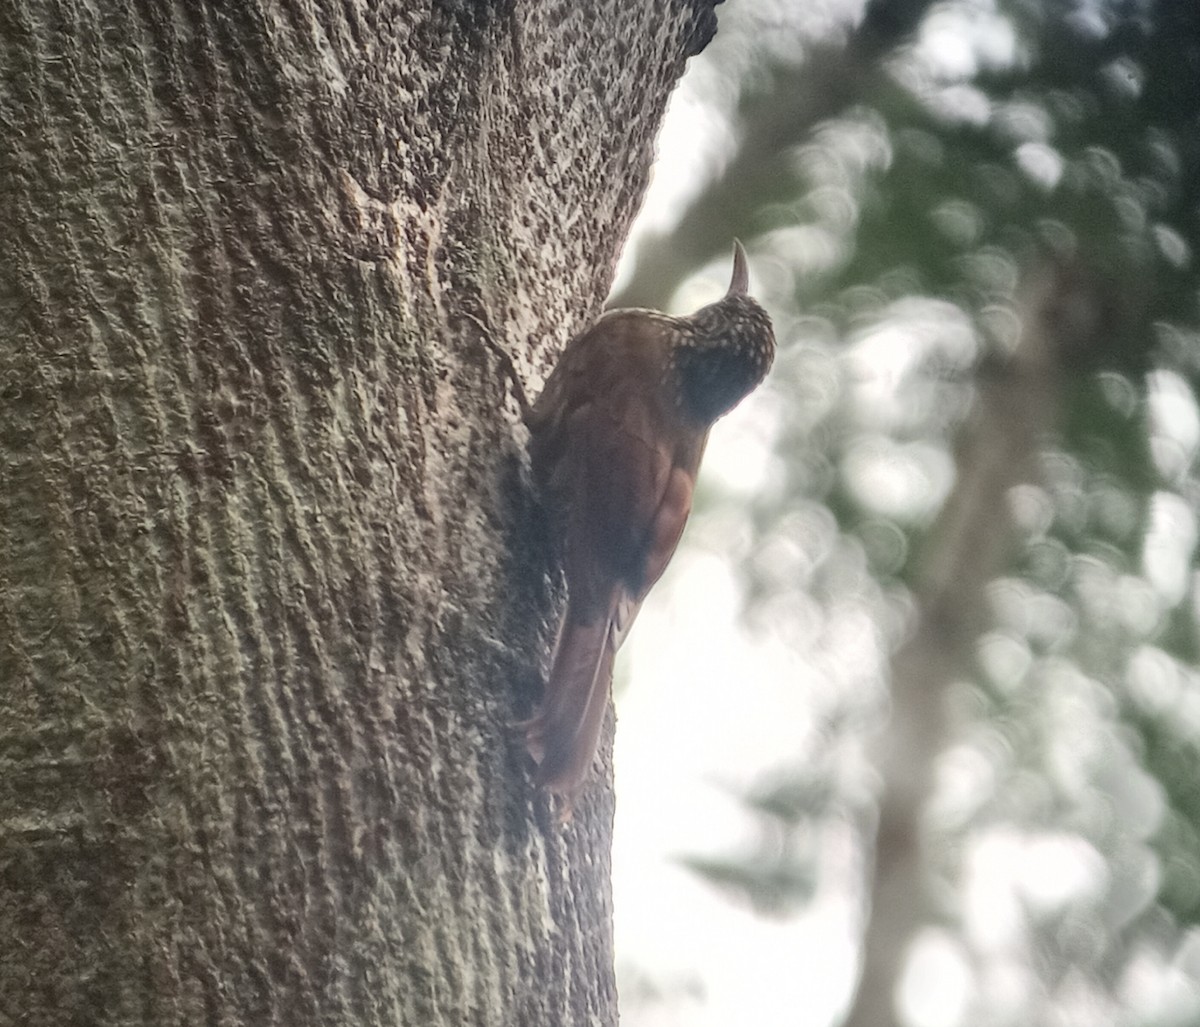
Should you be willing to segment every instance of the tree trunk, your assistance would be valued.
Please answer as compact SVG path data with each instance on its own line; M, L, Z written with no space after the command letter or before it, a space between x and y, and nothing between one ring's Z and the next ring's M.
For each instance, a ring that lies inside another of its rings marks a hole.
M947 703L952 689L973 672L977 639L989 622L987 588L1009 561L1017 537L1010 510L1010 492L1015 486L1040 479L1038 456L1061 416L1065 383L1089 369L1112 323L1104 321L1094 284L1075 268L1044 265L1028 276L1019 299L1020 337L1005 366L985 368L980 378L976 411L958 446L956 483L930 536L916 590L919 619L913 634L892 658L891 719L876 749L876 767L883 784L859 987L842 1027L893 1027L904 1022L895 1003L909 945L921 929L944 921L930 887L928 855L923 846L922 814L933 793L937 760L952 738Z
M712 5L698 0L508 3L100 3L0 0L0 929L0 1019L30 1025L105 1024L607 1024L615 1022L608 871L612 792L602 776L564 829L532 784L512 724L535 699L555 594L518 462L522 441L482 331L540 366L598 307L647 176L652 139L673 82L713 30Z

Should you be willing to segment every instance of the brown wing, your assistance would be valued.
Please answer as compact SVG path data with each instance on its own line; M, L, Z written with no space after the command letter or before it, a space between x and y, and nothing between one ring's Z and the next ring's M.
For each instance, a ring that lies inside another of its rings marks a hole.
M671 478L670 453L651 438L649 418L635 400L612 405L595 400L577 406L565 421L562 459L550 475L551 492L565 501L564 571L568 592L568 603L555 648L544 698L536 716L525 725L527 747L539 766L538 783L570 799L588 776L607 707L614 654L640 602L642 570L648 542L653 536L656 510Z
M673 474L673 441L666 437L654 406L640 391L628 391L579 410L571 427L572 438L568 459L573 477L573 501L567 515L567 550L565 565L569 587L575 578L589 594L594 577L599 599L607 596L608 586L615 581L622 583L631 594L642 596L647 552L653 537L655 520Z
M525 725L528 748L539 764L539 782L568 797L586 780L607 706L613 658L649 586L659 577L676 545L689 510L695 469L686 453L687 468L676 467L675 438L661 408L658 375L645 339L610 332L582 337L564 357L535 408L533 459L536 474L559 512L564 530L564 566L569 602L558 637L545 697L537 715Z

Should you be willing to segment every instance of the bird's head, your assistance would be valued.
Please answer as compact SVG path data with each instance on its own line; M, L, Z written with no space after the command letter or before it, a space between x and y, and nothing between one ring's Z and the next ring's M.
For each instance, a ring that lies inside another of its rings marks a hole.
M776 346L770 315L748 294L748 268L744 248L735 240L732 280L726 296L682 320L683 327L672 353L672 370L677 375L681 406L697 419L710 423L731 410L763 380L772 365Z

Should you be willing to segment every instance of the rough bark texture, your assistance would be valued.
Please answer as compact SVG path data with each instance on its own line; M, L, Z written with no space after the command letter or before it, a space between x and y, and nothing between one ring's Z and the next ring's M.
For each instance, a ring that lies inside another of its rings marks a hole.
M555 597L518 461L523 436L503 410L504 386L480 341L481 324L530 366L543 362L600 305L620 242L644 187L654 134L671 86L714 28L711 6L698 0L318 3L0 2L0 898L0 1020L25 1024L607 1024L615 1022L608 877L611 792L601 780L564 829L532 785L510 722L530 712Z
M1063 389L1070 376L1091 365L1108 326L1100 318L1102 306L1089 282L1067 269L1044 267L1027 279L1020 310L1022 326L1018 344L1007 364L982 372L976 411L957 449L958 479L932 532L916 594L919 619L913 635L892 659L892 716L877 751L876 765L883 784L859 988L843 1027L894 1027L904 1022L897 1012L896 994L909 944L921 928L942 920L927 876L931 861L923 850L922 812L933 791L936 761L951 739L947 703L952 687L972 674L977 639L988 623L987 587L1006 565L1016 538L1008 498L1013 486L1039 479L1038 457L1047 434L1055 429L1063 407Z

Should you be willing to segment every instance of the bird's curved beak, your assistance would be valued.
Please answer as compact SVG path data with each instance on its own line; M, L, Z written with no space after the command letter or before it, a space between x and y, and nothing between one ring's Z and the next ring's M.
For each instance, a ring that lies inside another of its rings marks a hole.
M735 239L733 245L733 268L731 280L727 296L747 295L749 282L748 275L748 265L745 251L740 241Z

